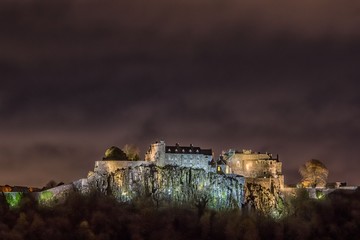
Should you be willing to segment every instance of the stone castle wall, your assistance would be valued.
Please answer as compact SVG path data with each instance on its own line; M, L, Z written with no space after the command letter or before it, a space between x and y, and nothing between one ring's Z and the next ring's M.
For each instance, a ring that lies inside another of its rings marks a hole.
M153 163L159 166L164 166L168 165L184 167L189 167L199 169L203 169L208 172L210 168L209 162L212 160L212 156L194 152L191 153L187 152L170 152L166 151L166 145L164 141L159 141L161 142L155 143L150 145L150 148L145 155L145 160Z
M224 157L231 170L232 173L241 175L247 177L255 178L270 177L277 177L282 175L282 163L277 160L279 159L273 159L271 154L265 153L267 154L254 153L249 150L242 150L244 151L239 153L234 151L230 151L224 154Z
M106 161L102 160L104 161L96 161L95 163L94 172L107 173L112 173L119 169L124 169L130 167L134 167L142 165L148 165L152 163L148 161L117 161L109 160L111 161Z
M210 167L209 163L211 160L211 156L204 155L200 154L178 154L166 153L165 156L165 161L166 165L171 165L175 166L188 167L199 169L203 169L208 172L209 170L210 172Z
M155 143L150 145L150 148L145 155L145 161L149 161L157 164L161 166L164 166L165 164L165 142L161 141L159 143Z

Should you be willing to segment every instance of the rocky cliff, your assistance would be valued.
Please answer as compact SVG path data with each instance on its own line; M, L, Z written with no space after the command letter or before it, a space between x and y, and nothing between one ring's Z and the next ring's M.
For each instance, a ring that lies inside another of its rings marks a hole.
M118 169L112 172L100 171L90 172L88 178L88 183L89 189L94 189L108 195L113 195L117 200L125 202L140 198L149 199L159 206L167 206L171 205L184 206L188 206L206 203L207 207L218 210L222 209L241 208L244 203L244 178L237 175L222 175L214 173L208 173L201 169L195 169L184 167L170 166L142 165L133 167Z
M287 209L285 205L284 196L281 190L281 179L275 178L246 178L245 191L245 202L248 209L252 209L262 213L273 217L278 218L287 214Z
M208 208L219 210L239 208L245 207L248 211L254 211L275 217L280 217L286 214L286 208L285 203L281 189L281 180L276 178L245 178L239 175L223 174L219 174L199 169L184 167L172 166L168 165L163 167L150 164L139 165L137 163L127 167L109 161L109 167L107 164L97 165L94 171L89 173L88 178L78 180L71 184L65 185L39 192L33 194L40 204L45 205L50 205L63 202L71 192L77 191L82 193L86 193L90 190L96 191L106 195L113 196L120 202L128 202L136 200L143 201L151 201L158 207L177 206ZM5 196L10 206L14 207L19 203L22 197L22 193L10 193Z

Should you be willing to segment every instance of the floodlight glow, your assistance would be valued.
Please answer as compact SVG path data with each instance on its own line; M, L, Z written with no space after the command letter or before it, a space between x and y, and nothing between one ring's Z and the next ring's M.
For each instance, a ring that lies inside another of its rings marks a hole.
M23 196L23 193L19 192L9 192L5 194L6 201L11 208L18 207Z

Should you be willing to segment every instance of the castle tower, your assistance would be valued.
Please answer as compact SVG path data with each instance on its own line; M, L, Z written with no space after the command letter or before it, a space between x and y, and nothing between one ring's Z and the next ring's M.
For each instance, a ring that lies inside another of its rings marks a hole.
M160 166L164 166L165 164L165 142L163 141L159 141L161 142L158 142L151 144L149 150L146 152L145 157L145 161L149 161Z

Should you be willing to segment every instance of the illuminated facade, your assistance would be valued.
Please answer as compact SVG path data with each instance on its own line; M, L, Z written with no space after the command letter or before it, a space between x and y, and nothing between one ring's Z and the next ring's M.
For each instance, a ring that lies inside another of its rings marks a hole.
M284 177L282 174L282 164L279 160L279 157L274 158L271 153L264 153L254 152L251 150L244 150L240 151L230 150L221 155L229 167L226 173L230 173L234 174L241 175L247 178L275 178L279 179L282 187L284 183Z
M210 163L213 158L213 153L211 149L202 149L199 147L195 147L191 144L188 146L180 146L178 143L174 146L170 146L166 145L164 141L160 141L150 145L149 149L145 155L145 161L148 161L160 166L170 165L194 168L203 169L208 172L212 169Z

